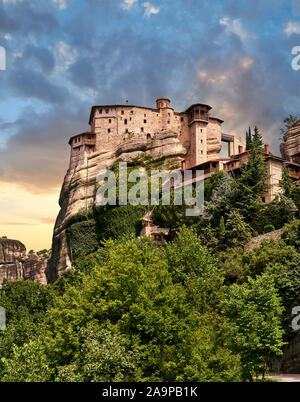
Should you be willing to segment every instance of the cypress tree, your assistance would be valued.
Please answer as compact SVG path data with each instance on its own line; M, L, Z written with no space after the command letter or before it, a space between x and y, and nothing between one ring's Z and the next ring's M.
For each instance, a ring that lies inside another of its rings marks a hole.
M262 203L262 199L265 195L267 188L267 183L268 175L266 171L266 163L263 159L263 153L261 148L262 142L262 138L257 127L255 127L250 150L249 151L247 164L241 162L241 176L236 183L237 190L236 192L235 203L240 212L248 223L252 222L252 218L259 210Z
M250 126L249 125L249 130L246 131L246 150L249 150L251 146L252 138L252 134Z

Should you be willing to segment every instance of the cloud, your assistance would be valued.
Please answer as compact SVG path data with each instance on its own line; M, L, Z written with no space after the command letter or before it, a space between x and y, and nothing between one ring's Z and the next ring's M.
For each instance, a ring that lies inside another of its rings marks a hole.
M300 34L300 23L292 22L288 22L284 30L285 33L289 36L293 34Z
M249 36L247 32L244 29L241 23L240 19L235 19L231 20L227 17L226 17L219 19L219 24L226 27L226 31L234 34L238 36L242 41L246 40Z
M160 8L155 7L149 2L145 2L142 4L145 9L144 15L149 18L152 14L158 14L160 10Z
M67 8L67 0L52 0L54 4L55 3L58 7L58 8L62 10Z
M54 49L54 55L56 63L56 70L64 70L68 69L71 65L75 63L78 58L78 54L77 50L71 47L70 45L63 41L60 41L55 44Z
M137 0L123 0L125 1L121 4L121 8L125 10L129 10L139 1Z

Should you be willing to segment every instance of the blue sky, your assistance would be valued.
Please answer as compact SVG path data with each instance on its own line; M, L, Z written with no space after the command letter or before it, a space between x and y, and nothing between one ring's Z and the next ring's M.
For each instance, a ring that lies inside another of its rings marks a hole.
M208 103L213 107L212 114L225 120L224 131L242 134L249 125L257 124L274 153L279 154L279 130L283 118L290 113L300 115L300 101L299 97L300 71L291 69L292 47L300 45L300 0L122 0L0 0L0 46L5 47L7 55L7 70L0 73L0 184L18 186L33 194L57 194L67 167L69 158L68 137L87 128L90 109L93 104L124 103L128 99L131 104L153 106L157 97L169 97L175 110L182 111L195 102Z

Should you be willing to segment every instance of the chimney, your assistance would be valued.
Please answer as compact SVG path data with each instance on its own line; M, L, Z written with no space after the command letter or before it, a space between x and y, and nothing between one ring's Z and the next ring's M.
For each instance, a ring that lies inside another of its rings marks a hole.
M244 146L240 145L238 147L238 152L239 154L243 152L243 147Z
M264 148L265 152L265 154L269 154L269 144L265 144Z
M126 106L128 106L128 100L126 100Z

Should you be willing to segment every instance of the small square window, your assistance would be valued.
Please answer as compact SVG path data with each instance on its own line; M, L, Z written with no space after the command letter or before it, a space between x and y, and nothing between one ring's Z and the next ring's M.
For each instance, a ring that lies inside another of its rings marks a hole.
M147 121L148 120L144 119L144 123L147 123Z

